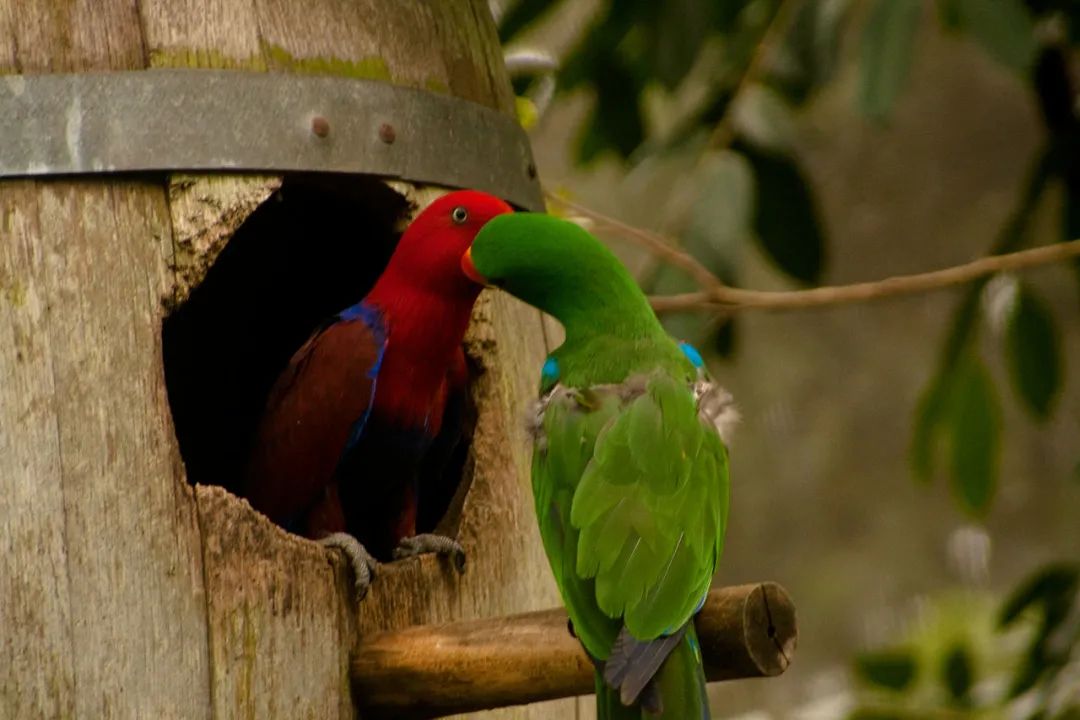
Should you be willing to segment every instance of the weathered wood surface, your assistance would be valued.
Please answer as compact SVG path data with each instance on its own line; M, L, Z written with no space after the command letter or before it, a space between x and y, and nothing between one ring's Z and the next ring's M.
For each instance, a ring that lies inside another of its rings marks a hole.
M150 716L208 718L205 605L198 533L192 494L184 482L171 433L158 344L162 296L167 286L164 257L168 241L168 218L160 188L131 184L121 187L87 183L0 183L0 283L4 288L0 319L0 496L4 498L0 533L0 716L12 718ZM161 669L166 668L170 682L162 683Z
M468 574L460 578L431 558L388 566L356 615L346 567L337 556L283 532L219 489L187 487L173 434L163 381L160 330L165 308L188 292L221 247L223 238L277 181L266 177L185 177L180 185L128 176L0 183L0 674L0 718L75 717L249 718L354 717L347 666L358 635L414 624L485 617L548 607L558 603L532 520L522 416L544 349L538 314L505 297L484 296L468 343L483 371L475 387L479 414L472 483L456 528L471 556ZM513 104L484 0L307 0L0 0L0 74L171 67L229 67L254 71L314 72L366 76L457 95L510 112ZM502 711L484 717L574 717L573 700Z
M566 611L555 609L503 617L377 633L364 639L353 663L353 679L365 708L373 717L420 718L591 693L594 681L594 666L578 641L569 634ZM785 591L773 582L712 590L695 621L709 681L781 675L791 662L797 639L794 607Z
M68 181L0 183L0 423L0 548L0 716L7 718L64 717L210 717L206 639L206 621L200 546L192 493L185 485L172 434L162 374L159 340L162 298L170 283L165 259L170 255L169 216L160 184ZM0 5L0 74L140 68L144 60L135 5L117 2L33 3L5 0Z

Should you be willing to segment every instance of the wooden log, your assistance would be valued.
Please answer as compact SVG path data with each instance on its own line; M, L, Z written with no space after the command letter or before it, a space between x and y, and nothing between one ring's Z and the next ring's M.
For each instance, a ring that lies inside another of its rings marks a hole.
M0 718L76 718L161 717L211 719L202 556L193 493L182 481L183 471L172 437L160 351L161 299L171 293L169 218L163 187L148 178L129 176L107 181L74 177L0 182L0 398L0 695ZM136 4L111 0L89 2L0 0L0 75L119 70L142 68L145 60Z
M559 608L504 617L378 633L360 643L352 665L353 682L366 717L425 718L587 694L593 691L593 664L568 629L566 612ZM713 590L695 621L709 681L771 676L784 672L790 663L798 641L794 606L782 586L769 582Z

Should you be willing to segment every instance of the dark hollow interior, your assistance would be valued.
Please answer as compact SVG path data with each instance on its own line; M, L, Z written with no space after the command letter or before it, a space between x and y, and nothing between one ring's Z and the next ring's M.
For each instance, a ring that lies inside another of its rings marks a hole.
M351 176L292 176L241 225L189 299L165 320L162 331L165 379L180 451L191 483L218 485L237 493L256 427L270 389L290 358L324 319L362 299L384 268L399 238L399 221L408 209L406 199L374 179ZM430 531L445 515L463 476L472 422L467 422L465 442L461 443L438 492L423 499L417 531Z

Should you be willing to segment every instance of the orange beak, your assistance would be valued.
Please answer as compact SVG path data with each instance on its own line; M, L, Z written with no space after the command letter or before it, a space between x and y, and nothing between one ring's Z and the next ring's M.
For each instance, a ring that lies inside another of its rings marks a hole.
M481 285L488 285L488 280L478 272L471 258L471 247L466 251L461 258L461 268L465 276L471 280Z

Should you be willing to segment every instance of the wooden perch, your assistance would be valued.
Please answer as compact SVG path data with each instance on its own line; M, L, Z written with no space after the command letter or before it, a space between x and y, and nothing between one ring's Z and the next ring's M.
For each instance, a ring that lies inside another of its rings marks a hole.
M361 642L353 660L352 675L357 702L368 716L427 718L593 693L593 665L576 639L569 634L565 610L554 609L506 617L413 628L373 635ZM798 640L794 606L782 586L769 582L713 590L695 621L709 681L780 675L790 663Z

